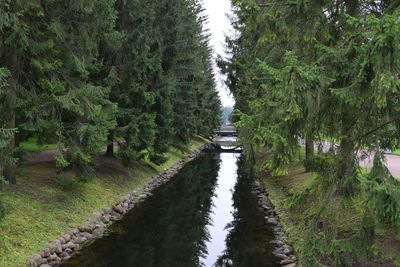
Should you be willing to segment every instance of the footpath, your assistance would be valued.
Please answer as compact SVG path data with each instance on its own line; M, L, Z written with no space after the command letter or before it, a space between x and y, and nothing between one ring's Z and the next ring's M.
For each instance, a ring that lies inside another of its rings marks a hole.
M392 176L396 178L400 178L400 156L389 154L385 154L386 163L385 164L392 175ZM365 168L372 168L373 165L374 153L366 150L361 150L358 155L359 165ZM331 142L325 141L320 142L316 142L314 146L316 151L320 151L325 153L332 149L336 151L339 147L339 145ZM303 141L299 144L304 147L304 143Z

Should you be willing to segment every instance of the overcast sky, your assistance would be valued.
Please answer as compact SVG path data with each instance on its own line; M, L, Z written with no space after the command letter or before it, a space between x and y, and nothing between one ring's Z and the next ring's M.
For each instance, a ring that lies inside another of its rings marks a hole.
M211 37L210 44L214 50L214 59L218 55L225 55L224 50L225 36L228 35L228 36L233 32L232 27L228 18L227 15L231 13L231 9L230 0L203 0L203 5L205 9L205 12L208 17L208 23L204 27L209 29L212 35ZM217 85L222 102L224 106L233 106L234 102L232 97L224 84L224 77L220 73L218 68L214 66L216 77Z

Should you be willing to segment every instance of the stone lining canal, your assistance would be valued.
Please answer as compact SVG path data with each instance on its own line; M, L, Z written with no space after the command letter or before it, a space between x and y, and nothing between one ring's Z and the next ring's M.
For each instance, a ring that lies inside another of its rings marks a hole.
M63 264L64 267L80 266L158 266L162 267L177 266L238 266L242 267L261 266L280 266L272 253L273 248L269 243L273 238L272 228L265 224L264 213L257 208L257 199L251 192L252 179L246 171L245 165L241 155L233 153L217 153L209 150L182 168L172 181L156 189L153 195L132 210L122 219L109 227L103 238L94 240L79 251L68 261Z

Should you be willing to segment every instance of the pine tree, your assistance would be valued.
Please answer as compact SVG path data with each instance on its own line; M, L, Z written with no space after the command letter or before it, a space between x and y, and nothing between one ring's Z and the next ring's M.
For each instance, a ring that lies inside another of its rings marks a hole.
M305 242L304 265L313 265L320 259L328 255L335 259L338 265L343 264L343 253L349 249L354 255L365 256L370 250L373 243L375 227L384 224L395 226L399 224L395 220L399 215L400 201L396 187L397 182L391 177L383 163L382 150L392 147L399 142L399 121L398 104L400 95L399 78L399 22L397 18L399 10L399 1L347 1L337 4L333 1L299 1L286 2L278 1L235 1L237 18L235 25L240 34L239 38L229 41L232 57L230 62L220 62L221 66L228 75L228 84L236 98L237 120L243 140L250 146L266 146L274 158L268 165L273 174L280 175L290 161L301 137L307 139L308 147L313 148L312 141L320 139L335 140L339 145L338 152L323 155L316 161L310 160L314 170L318 170L321 179L314 187L324 199L312 218L305 223L309 238ZM359 226L359 232L348 239L342 239L338 233L340 210L326 208L356 196L360 191L367 192L369 200L365 202L364 220ZM366 147L376 156L373 170L367 178L361 174L358 166L360 155Z
M15 129L4 129L3 127L5 123L5 118L0 118L0 220L5 216L6 212L6 206L3 202L1 198L1 192L7 183L2 174L2 170L8 166L12 165L16 162L12 154L13 151L9 150L9 144L11 141L15 132ZM10 74L8 70L0 67L0 103L1 103L6 103L5 98L5 93L8 88L8 79ZM0 104L0 111L3 115L6 107L4 105Z
M185 145L188 141L189 137L195 132L201 134L210 135L211 129L218 124L218 117L220 113L220 103L215 90L215 83L213 77L211 66L210 51L208 47L208 39L207 34L203 32L202 25L204 19L201 14L202 11L197 1L183 1L178 1L170 2L167 7L166 14L169 32L166 33L165 50L163 58L164 70L175 78L175 88L173 98L174 115L173 122L173 128L175 129L174 144L180 146ZM210 127L207 129L200 129L206 125ZM212 115L207 117L207 109ZM201 101L208 101L207 103Z
M29 100L27 96L31 93L30 87L35 81L35 77L31 77L28 69L33 60L38 56L35 50L39 44L36 39L36 31L44 26L45 22L40 19L43 15L40 11L40 4L36 1L31 1L27 4L26 1L11 1L5 0L0 3L0 17L2 18L0 24L0 66L7 68L10 74L8 81L8 85L4 90L3 107L4 113L4 128L10 130L15 128L19 128L19 134L23 130L21 126L26 122L26 116L24 108ZM12 184L16 183L14 170L15 166L11 164L6 166L4 173L5 178ZM7 148L10 151L14 151L19 141L14 136L10 141Z
M38 62L36 71L40 72L47 78L39 84L43 90L42 97L49 98L48 107L52 112L47 114L49 119L55 123L55 128L59 142L59 149L56 156L57 164L61 167L70 166L82 173L90 170L97 157L102 151L106 144L109 131L114 127L114 105L107 99L110 89L105 81L109 73L98 74L103 70L103 59L99 58L100 48L107 46L107 39L117 35L114 31L116 16L112 1L62 1L50 3L43 7L45 16L49 18L49 25L45 32L49 38L48 42L54 43L54 48L51 55L53 61L60 64L53 64L51 68L45 69L46 62Z

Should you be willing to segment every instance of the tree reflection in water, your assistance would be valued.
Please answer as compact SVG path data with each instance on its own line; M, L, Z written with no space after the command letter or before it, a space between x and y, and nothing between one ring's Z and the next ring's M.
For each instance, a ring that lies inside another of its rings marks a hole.
M232 266L239 267L246 267L255 266L259 267L266 266L280 266L277 260L272 254L273 248L269 243L273 238L272 229L265 224L264 217L264 213L257 208L257 198L251 192L251 185L254 180L254 176L252 167L247 165L243 155L238 161L238 176L233 195L233 204L234 206L233 221L227 225L229 232L226 239L226 249L223 254L218 259L214 266L217 267L228 267Z
M75 266L160 266L164 267L173 266L201 266L200 259L207 253L205 244L209 239L209 234L206 227L209 223L210 219L211 200L213 195L220 162L219 155L210 152L203 155L194 161L186 165L171 182L156 190L153 196L141 204L129 213L120 221L111 226L108 234L103 238L95 241L84 248L70 260L62 265L66 267Z
M233 207L225 199L231 197L232 192L228 190L223 202L217 202L222 206L214 216L220 216L222 211L233 212L233 221L226 226L229 231L218 231L216 235L226 234L225 245L222 238L222 254L214 264L212 254L220 253L211 245L208 254L206 244L212 244L208 230L211 223L210 214L221 162L227 158L222 155L208 152L184 167L173 180L155 191L153 196L142 203L129 213L120 221L111 226L106 236L85 247L69 261L63 264L64 267L82 266L109 267L129 266L150 267L186 267L207 265L208 266L226 266L249 267L275 266L276 262L271 253L272 249L269 245L272 235L272 230L264 224L263 213L257 209L257 200L250 192L253 177L246 167L242 157L238 162L238 177L234 187L233 198ZM220 179L235 178L223 176L234 174L222 170ZM205 258L211 259L208 263L203 263ZM223 168L230 168L230 163Z

